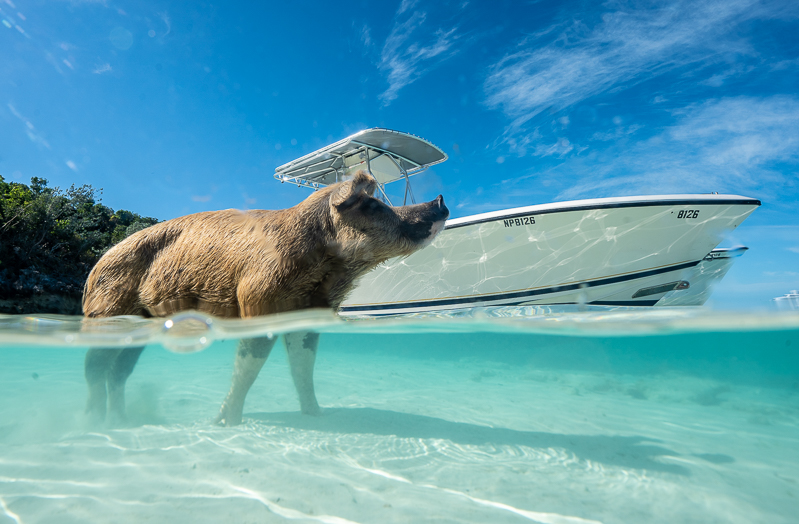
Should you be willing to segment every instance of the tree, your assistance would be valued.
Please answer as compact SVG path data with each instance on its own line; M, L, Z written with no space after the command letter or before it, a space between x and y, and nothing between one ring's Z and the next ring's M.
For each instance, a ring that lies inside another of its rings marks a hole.
M142 216L126 210L115 211L100 203L99 191L88 185L72 186L65 191L57 187L50 188L46 179L34 177L29 185L7 181L0 175L0 312L22 313L43 311L27 311L25 304L34 304L30 299L47 295L67 297L71 303L79 303L85 281L91 268L110 247L135 232L157 223L158 219Z

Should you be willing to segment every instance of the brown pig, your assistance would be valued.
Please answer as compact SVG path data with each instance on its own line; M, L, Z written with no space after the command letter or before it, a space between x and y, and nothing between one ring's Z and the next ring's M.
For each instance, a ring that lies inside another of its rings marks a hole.
M160 223L132 235L109 250L91 271L84 290L83 311L88 318L122 315L163 316L189 309L229 318L244 318L313 307L338 308L358 278L389 258L408 255L429 244L443 228L449 213L441 196L428 203L393 208L373 197L377 182L369 175L359 171L351 180L327 186L292 208L277 211L257 210L244 212L233 210L199 213ZM104 420L107 409L116 417L125 418L124 386L143 349L138 347L121 349L91 348L86 355L85 374L89 388L88 413L95 419ZM217 422L226 425L240 424L245 396L267 358L275 340L267 337L241 340L237 352L231 389L221 408ZM303 332L285 335L289 363L303 413L317 415L320 411L313 388L313 370L319 334Z

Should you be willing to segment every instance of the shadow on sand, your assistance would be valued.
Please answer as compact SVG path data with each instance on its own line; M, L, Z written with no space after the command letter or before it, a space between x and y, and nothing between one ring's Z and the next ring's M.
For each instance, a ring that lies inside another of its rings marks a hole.
M304 416L297 412L263 413L251 413L244 416L272 425L340 434L366 434L424 439L445 439L461 445L496 445L523 446L533 448L562 448L575 454L578 458L616 466L690 476L690 471L683 466L657 461L658 457L678 454L666 448L646 443L654 440L636 436L577 435L522 431L449 421L433 417L369 408L339 408L325 410L321 417Z

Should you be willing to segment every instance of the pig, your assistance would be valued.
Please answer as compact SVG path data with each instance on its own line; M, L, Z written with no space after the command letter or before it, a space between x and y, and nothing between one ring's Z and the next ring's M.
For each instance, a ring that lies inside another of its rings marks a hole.
M389 258L409 255L430 244L443 228L449 212L441 195L429 202L392 208L373 196L378 184L370 174L360 171L351 178L316 191L298 205L284 210L226 210L193 214L165 221L133 234L109 250L91 270L84 289L83 310L86 320L122 315L160 317L192 309L222 318L247 318L308 308L329 308L336 311L361 276ZM120 420L125 420L124 387L144 347L89 349L85 359L85 377L90 391L86 409L92 419L103 421L108 413ZM276 341L271 336L240 340L237 350L231 387L215 421L228 426L240 424L245 398ZM320 412L313 385L313 372L319 335L310 331L284 335L292 375L303 414L316 415Z

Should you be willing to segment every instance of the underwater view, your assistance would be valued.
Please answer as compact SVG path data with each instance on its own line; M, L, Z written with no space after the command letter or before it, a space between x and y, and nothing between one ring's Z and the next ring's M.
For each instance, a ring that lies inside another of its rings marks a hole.
M324 311L290 313L257 320L214 320L192 312L164 319L118 318L91 332L82 327L80 316L0 316L0 522L220 522L506 522L575 523L676 522L795 523L799 476L799 315L791 312L766 314L715 313L686 309L555 311L550 308L476 309L465 313L343 321ZM297 330L321 332L315 376L321 416L302 416L280 341L247 397L241 426L221 427L212 422L229 387L237 339L259 336L276 337ZM85 412L87 390L82 371L87 347L147 345L127 386L127 419L92 424Z

